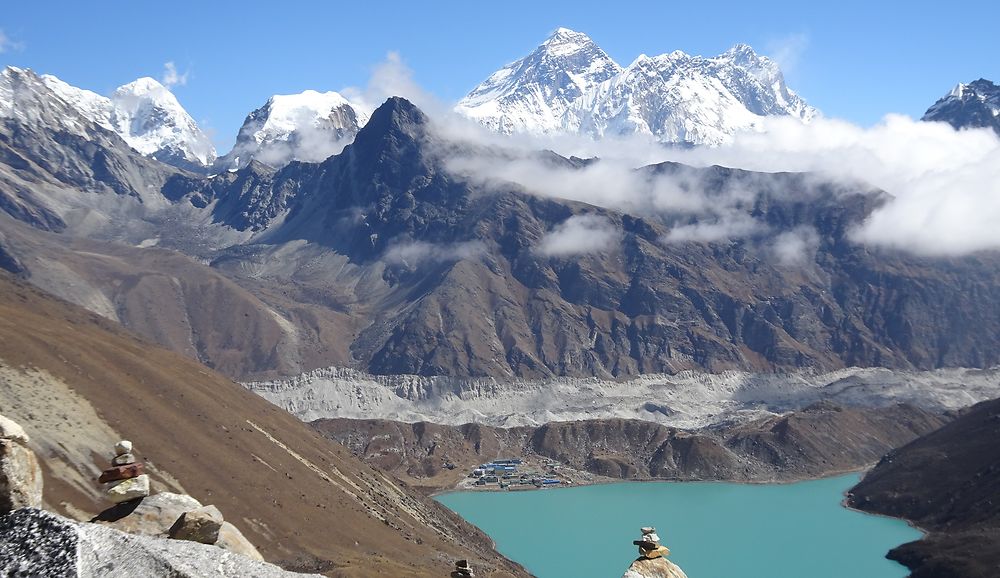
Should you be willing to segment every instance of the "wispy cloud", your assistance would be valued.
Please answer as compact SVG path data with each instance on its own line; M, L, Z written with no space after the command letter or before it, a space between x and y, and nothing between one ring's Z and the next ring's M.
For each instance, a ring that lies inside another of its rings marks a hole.
M173 61L169 61L164 64L164 70L161 79L161 83L168 88L172 88L175 86L182 86L186 85L188 79L189 71L187 71L180 73Z
M429 114L438 116L446 112L448 107L417 84L414 79L412 70L407 66L399 52L388 52L385 59L374 67L366 87L347 87L339 91L350 101L371 112L390 97L396 96L408 99Z
M814 260L820 241L817 231L813 227L803 226L778 234L772 241L770 248L778 263L786 267L801 267Z
M776 61L786 76L793 76L802 60L809 46L809 36L804 33L793 33L767 42L764 47L768 57Z
M374 71L368 87L352 94L376 106L389 95L409 97L430 115L440 139L462 145L445 150L448 171L485 189L515 187L538 195L579 201L620 211L666 216L672 231L661 241L670 243L697 242L769 235L772 254L779 262L790 265L807 261L816 242L810 231L770 231L746 212L747 202L768 178L719 191L712 184L699 182L696 172L661 175L635 169L644 165L671 160L694 166L720 165L764 172L809 172L825 182L842 184L845 190L862 191L876 186L893 196L850 234L854 242L926 255L961 255L983 250L1000 250L1000 137L988 129L956 130L943 123L925 123L901 115L889 115L869 129L828 117L814 120L807 125L788 117L763 117L756 130L739 133L726 145L688 150L666 149L646 136L594 140L572 136L538 137L497 135L459 116L420 88L398 54L391 54ZM793 67L809 43L806 35L791 35L770 46L772 56L784 67ZM537 152L548 149L567 156L598 157L602 160L580 169L547 161ZM790 195L807 195L814 181L809 180L800 189L785 191ZM413 255L443 253L419 247ZM397 257L407 257L401 249Z
M16 41L12 38L2 29L0 29L0 53L8 52L12 50L18 51L24 49L24 43Z
M415 242L405 242L394 245L387 250L384 259L389 263L414 268L424 264L468 259L486 253L485 245L481 242L475 241L441 244L436 244L417 241Z
M607 251L620 242L621 233L607 217L596 215L575 215L558 225L550 232L543 237L536 248L537 253L547 256L561 257Z

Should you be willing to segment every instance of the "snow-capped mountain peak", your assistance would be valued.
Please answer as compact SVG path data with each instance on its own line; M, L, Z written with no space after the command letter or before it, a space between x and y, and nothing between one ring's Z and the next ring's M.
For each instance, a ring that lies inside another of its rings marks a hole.
M52 75L36 75L33 71L8 66L0 75L0 117L17 115L26 121L56 123L63 129L79 135L86 135L91 124L119 135L127 144L140 153L168 163L187 168L202 169L215 161L215 152L211 142L168 89L152 78L142 78L118 88L110 98L71 85Z
M691 56L679 50L656 56L640 55L625 68L620 67L586 35L562 27L526 57L499 70L457 104L456 110L496 131L507 134L518 132L533 134L577 133L599 138L610 135L647 134L665 142L685 142L697 144L721 144L736 132L756 126L764 116L789 115L807 122L818 113L786 86L780 67L773 60L757 54L748 44L738 44L716 57Z
M1000 87L987 79L980 79L967 84L960 83L927 110L922 120L947 122L955 128L992 128L1000 135Z
M234 149L219 161L222 169L232 169L244 166L254 159L272 166L279 167L293 160L319 162L338 152L354 138L360 128L367 122L369 113L340 94L332 91L320 93L311 89L298 94L272 96L265 104L248 115L240 129Z
M545 133L557 131L563 126L562 118L572 102L623 69L586 35L566 28L559 28L529 55L502 68L477 87L458 103L457 110L499 132L507 134L516 132Z
M183 165L187 163L202 167L210 165L217 158L214 146L209 138L180 104L173 93L153 78L143 77L118 88L111 97L113 108L112 122L115 129L134 149L145 155L173 164Z

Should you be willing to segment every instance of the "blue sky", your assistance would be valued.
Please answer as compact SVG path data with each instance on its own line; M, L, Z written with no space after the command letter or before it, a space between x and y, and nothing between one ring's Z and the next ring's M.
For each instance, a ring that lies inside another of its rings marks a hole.
M172 89L194 118L212 131L221 153L229 148L245 115L273 94L364 86L373 68L392 50L400 55L421 87L444 101L456 100L499 67L528 53L554 29L563 25L586 33L623 66L640 53L657 54L679 49L692 54L714 55L741 41L785 62L787 83L827 115L869 126L891 111L916 116L958 82L984 77L1000 82L1000 44L996 31L1000 2L961 3L884 1L636 2L451 2L193 2L181 0L158 4L113 0L106 2L8 2L0 14L0 64L20 66L55 75L72 84L104 94L140 76L163 77L165 63L173 62L187 82Z

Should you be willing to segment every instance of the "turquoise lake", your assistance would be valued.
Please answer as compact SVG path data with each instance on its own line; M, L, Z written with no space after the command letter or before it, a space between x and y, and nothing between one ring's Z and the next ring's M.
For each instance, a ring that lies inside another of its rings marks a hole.
M493 537L501 553L520 563L539 578L619 578L638 553L631 541L638 538L640 526L655 525L663 544L671 549L670 558L691 578L841 578L851 576L866 578L902 578L909 574L904 567L884 558L890 548L920 538L921 533L898 520L866 515L842 507L843 493L859 480L854 475L790 484L770 485L652 482L615 484L521 492L463 492L440 495L436 499Z

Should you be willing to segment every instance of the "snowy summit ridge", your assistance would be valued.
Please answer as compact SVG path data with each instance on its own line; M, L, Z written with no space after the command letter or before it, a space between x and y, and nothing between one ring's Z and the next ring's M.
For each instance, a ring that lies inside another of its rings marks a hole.
M248 115L238 134L234 149L220 160L220 168L231 170L246 166L252 159L276 167L280 167L294 160L309 162L319 162L341 151L348 144L367 121L369 115L359 106L334 91L321 93L313 90L307 90L298 94L272 96L265 104Z
M500 69L460 101L455 110L500 133L556 134L560 133L583 134L596 138L644 134L665 142L721 144L737 131L755 127L764 116L790 116L809 122L818 112L787 87L778 64L741 43L717 57L707 58L678 51L653 57L641 55L625 68L617 64L585 34L560 28L528 56Z
M72 86L52 75L37 75L32 71L8 66L0 75L0 116L16 116L36 122L58 123L62 128L76 134L85 134L88 122L117 134L131 147L142 154L173 165L191 169L202 169L215 161L216 153L211 141L168 89L152 78L142 78L118 88L110 98Z

